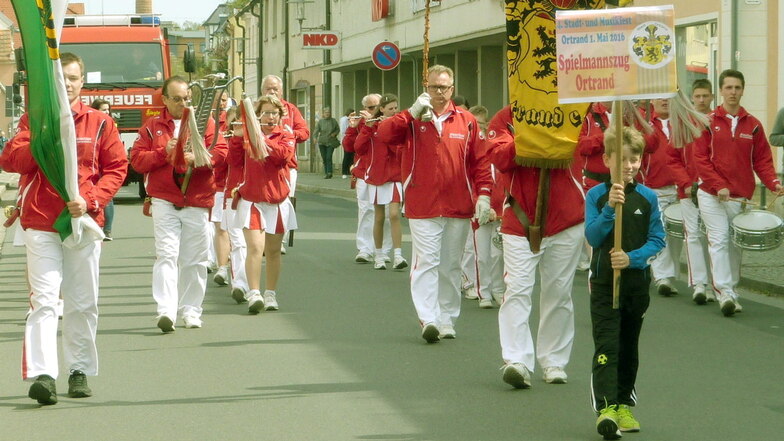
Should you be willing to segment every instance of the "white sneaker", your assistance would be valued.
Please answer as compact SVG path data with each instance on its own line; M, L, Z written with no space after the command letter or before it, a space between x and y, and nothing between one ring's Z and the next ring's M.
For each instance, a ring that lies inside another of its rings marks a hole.
M526 389L531 387L531 378L530 371L521 363L510 363L512 364L507 364L502 367L502 378L504 382L511 385L517 389Z
M386 270L386 264L383 258L378 256L376 257L375 258L374 269L379 270Z
M281 254L284 255L288 252L287 251L284 245L281 245Z
M484 299L480 299L479 302L479 308L484 309L490 309L494 308L493 299L491 298L486 298Z
M722 314L726 317L732 316L736 311L736 305L732 297L725 295L721 295L719 303Z
M55 307L55 312L56 310L57 317L61 319L63 316L64 307L64 303L63 299L59 299Z
M716 302L717 300L716 296L712 288L707 288L706 291L707 302Z
M365 263L370 263L373 259L372 255L366 252L364 252L360 251L355 257L355 262L358 263L364 264Z
M344 175L346 174L342 175L342 179L347 179L348 177L348 175Z
M212 273L216 271L218 268L217 262L211 261L208 263L207 269L208 273Z
M474 286L470 286L470 287L464 289L464 295L465 299L473 300L479 298L475 288Z
M692 299L698 305L705 305L707 302L707 297L705 291L705 286L701 284L694 286L694 289Z
M384 262L387 263L391 263L392 261L390 257L386 254L384 254L383 257Z
M247 299L249 305L248 308L249 313L253 314L257 314L265 308L264 299L258 290L253 290L248 294L250 294Z
M678 294L678 290L673 286L669 279L665 278L666 279L661 279L656 281L657 289L659 295L666 297L670 297Z
M741 305L737 299L734 300L735 306L735 313L738 313L742 312L743 309Z
M440 340L438 327L433 323L428 323L423 326L422 331L422 338L426 340L428 344L429 343L435 343Z
M188 315L184 315L186 316L183 316L183 321L186 329L187 328L201 328L202 326L202 321L197 317Z
M266 290L263 295L264 309L268 311L271 310L278 310L279 306L276 298L276 294L274 291Z
M395 270L399 270L407 268L408 266L406 259L401 256L395 256L394 260L393 267Z
M439 338L448 339L455 339L456 337L456 333L454 327L450 324L444 324L446 325L441 325L439 328Z
M552 366L544 368L544 373L543 378L546 383L553 384L563 384L567 383L567 376L562 367Z
M231 297L235 300L237 304L241 304L246 302L245 293L244 289L243 289L239 287L234 287L231 292Z
M213 280L216 284L220 286L224 286L228 285L228 278L229 280L228 271L228 266L220 266L216 272L213 278Z
M498 292L500 293L492 293L492 296L495 301L499 306L503 304L503 300L504 294L503 292Z

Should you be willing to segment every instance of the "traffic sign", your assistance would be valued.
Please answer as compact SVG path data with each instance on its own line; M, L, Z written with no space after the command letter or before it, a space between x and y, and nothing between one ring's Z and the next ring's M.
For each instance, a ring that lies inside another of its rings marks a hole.
M375 66L382 70L391 70L396 68L400 62L401 58L401 53L398 47L392 42L385 41L376 45L372 52L372 60Z

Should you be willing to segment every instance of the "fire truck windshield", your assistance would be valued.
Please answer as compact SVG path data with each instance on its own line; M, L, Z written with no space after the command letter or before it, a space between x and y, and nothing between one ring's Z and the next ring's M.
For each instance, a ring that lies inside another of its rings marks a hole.
M85 85L107 83L129 87L138 87L141 83L146 86L160 87L163 82L163 68L161 48L160 44L143 43L64 43L61 46L61 52L71 52L81 57L85 66Z

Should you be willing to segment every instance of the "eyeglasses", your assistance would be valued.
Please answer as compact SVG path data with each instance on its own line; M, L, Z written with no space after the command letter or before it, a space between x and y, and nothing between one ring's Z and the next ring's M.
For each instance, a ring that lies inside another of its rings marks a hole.
M278 111L262 111L261 113L260 111L260 116L272 117L276 117L280 115L280 112Z
M376 105L372 105L374 106L366 106L365 105L366 109L371 110L375 109L379 106Z
M427 86L427 88L428 92L441 94L445 93L450 90L453 86L452 85L446 86L438 86L434 85L432 86Z
M173 97L165 96L167 99L172 101L175 103L181 103L186 101L189 99L186 97L178 97L180 96Z

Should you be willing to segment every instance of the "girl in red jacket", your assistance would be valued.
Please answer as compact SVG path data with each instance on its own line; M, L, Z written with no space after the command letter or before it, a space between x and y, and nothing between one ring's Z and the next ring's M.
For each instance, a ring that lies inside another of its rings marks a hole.
M233 142L230 151L230 160L232 165L239 165L244 162L244 181L240 183L235 196L238 200L235 222L240 222L247 245L246 272L249 289L246 298L249 304L249 312L254 314L263 310L277 310L276 288L281 266L281 247L284 231L298 228L293 206L289 199L290 189L290 179L288 163L294 154L295 145L293 135L280 126L280 121L284 111L283 103L274 96L263 96L256 102L255 111L259 118L264 141L268 154L265 158L259 159L237 142ZM260 292L261 270L262 255L266 256L265 290L263 296Z
M368 185L368 200L374 204L374 219L373 234L375 249L374 268L380 270L386 270L385 254L382 249L387 205L389 208L389 217L394 253L393 269L404 269L409 265L403 256L401 248L402 238L400 209L403 195L401 180L400 157L398 146L388 144L377 139L376 122L392 116L398 113L398 98L392 94L386 94L381 98L378 108L373 118L365 120L355 143L355 151L361 155L368 156L370 161L366 174L366 181Z

